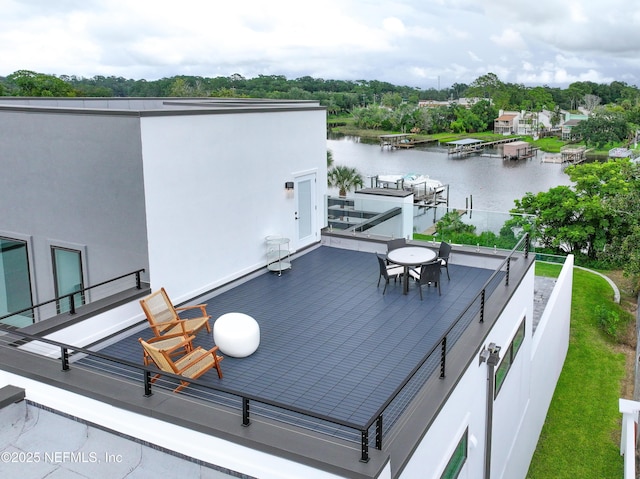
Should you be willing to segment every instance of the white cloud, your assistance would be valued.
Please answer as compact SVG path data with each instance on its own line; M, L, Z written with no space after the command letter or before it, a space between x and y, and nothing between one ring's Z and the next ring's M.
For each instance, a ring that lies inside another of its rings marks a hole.
M246 0L242 2L212 2L208 0L183 0L179 5L165 0L3 0L0 21L0 76L25 68L46 73L88 76L107 75L152 79L181 74L228 76L237 72L249 77L259 74L280 74L292 78L305 75L341 79L374 79L415 86L432 85L434 78L440 78L443 86L454 83L470 83L483 73L494 72L504 81L563 84L585 78L603 81L615 77L634 84L640 83L640 0L615 0L514 2L510 0L479 2L472 0L438 0L425 7L423 0L325 0L310 12L296 0Z
M475 62L480 62L483 60L473 52L471 51L469 51L467 52L470 58Z
M519 32L511 28L507 28L502 31L501 35L491 35L490 37L492 41L496 44L501 47L506 48L517 50L521 50L526 48L526 44L523 39Z
M384 19L383 24L384 29L388 32L397 35L403 35L406 33L406 29L402 21L395 17L391 17Z
M589 22L589 18L585 13L582 4L575 0L567 3L570 13L570 18L572 22L581 24L585 24Z

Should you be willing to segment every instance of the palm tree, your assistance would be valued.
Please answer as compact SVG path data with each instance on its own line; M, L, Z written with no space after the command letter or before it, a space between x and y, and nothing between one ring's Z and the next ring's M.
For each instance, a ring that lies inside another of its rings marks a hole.
M333 154L331 149L327 149L327 167L328 169L332 167L333 165L334 160L333 159Z
M328 173L328 180L329 186L337 187L339 190L339 196L343 197L346 196L347 192L357 187L361 187L364 185L364 181L360 173L354 168L340 165L332 168Z

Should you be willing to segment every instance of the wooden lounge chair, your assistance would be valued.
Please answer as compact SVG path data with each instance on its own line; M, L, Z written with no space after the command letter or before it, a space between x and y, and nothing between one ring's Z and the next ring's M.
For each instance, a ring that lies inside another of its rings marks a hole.
M143 348L145 353L161 371L167 372L179 375L189 379L196 379L204 374L212 368L216 368L219 378L223 377L220 364L223 357L218 355L218 347L216 346L208 351L201 347L197 347L175 361L172 358L170 353L163 349L157 347L139 337L139 341ZM178 392L189 385L189 381L181 380L179 386L174 389L174 392ZM184 341L190 341L189 336L184 336ZM152 383L158 378L159 374L152 379Z
M188 335L195 334L204 327L210 333L211 329L209 322L211 316L207 314L206 308L206 304L202 304L175 308L169 298L164 287L139 302L156 337L175 334L186 334ZM178 312L197 309L199 308L201 316L195 317L181 318Z
M193 350L192 342L195 336L188 336L179 332L178 334L169 334L158 337L154 337L146 340L147 343L158 349L163 350L172 357L185 355L189 353ZM152 359L143 347L143 363L147 366L153 363Z

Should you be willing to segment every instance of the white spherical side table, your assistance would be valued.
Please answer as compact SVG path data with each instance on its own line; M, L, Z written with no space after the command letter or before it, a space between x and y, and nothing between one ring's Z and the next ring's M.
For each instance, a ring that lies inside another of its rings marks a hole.
M232 312L224 314L215 320L213 327L213 336L214 342L222 353L232 357L241 358L246 357L254 353L258 348L260 341L260 329L258 323L250 316L243 313Z

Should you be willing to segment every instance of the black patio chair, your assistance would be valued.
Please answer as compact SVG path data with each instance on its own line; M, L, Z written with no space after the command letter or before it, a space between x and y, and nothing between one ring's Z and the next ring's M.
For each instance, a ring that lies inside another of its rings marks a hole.
M430 263L425 264L421 265L418 283L420 294L420 299L423 301L422 286L426 285L428 286L432 283L436 286L438 290L438 294L441 295L440 284L440 280L441 266L440 262L437 260Z
M402 266L394 265L387 265L384 256L378 253L376 253L379 265L379 275L377 287L379 287L380 279L384 277L385 279L385 286L383 290L383 295L385 294L386 288L389 283L390 278L392 277L396 280L404 274L404 269Z
M387 255L390 251L406 246L407 244L406 239L404 238L397 238L387 241ZM387 260L387 265L391 263Z
M441 242L440 245L437 259L440 263L441 267L446 268L447 278L450 280L449 272L448 267L451 250L451 245L445 242Z

